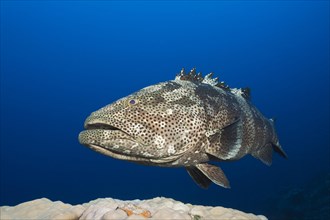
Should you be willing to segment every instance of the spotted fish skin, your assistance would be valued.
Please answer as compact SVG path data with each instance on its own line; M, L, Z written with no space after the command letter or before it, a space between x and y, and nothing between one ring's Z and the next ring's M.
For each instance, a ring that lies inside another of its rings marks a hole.
M223 82L219 82L217 78L213 79L211 73L204 77L193 68L187 75L183 69L174 80L164 82L144 88L94 112L85 120L85 130L79 134L79 142L96 151L111 157L147 165L153 165L167 167L185 167L196 183L203 188L208 188L211 182L229 189L229 182L222 170L214 165L208 164L209 161L229 161L238 160L249 153L269 166L271 164L273 150L283 157L287 157L280 144L275 130L273 121L264 117L252 104L249 98L249 89L236 89L230 88Z

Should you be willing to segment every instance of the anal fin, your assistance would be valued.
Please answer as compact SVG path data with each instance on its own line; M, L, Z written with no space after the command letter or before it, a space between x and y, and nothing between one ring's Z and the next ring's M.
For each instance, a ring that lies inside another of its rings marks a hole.
M273 147L271 143L268 143L251 154L251 155L260 160L265 164L269 166L272 164L272 161Z
M272 143L268 143L254 152L253 151L252 156L262 161L264 163L269 166L272 164L272 158L273 150L281 156L285 158L287 158L287 155L281 147Z
M201 186L203 189L203 186L209 186L210 182L211 181L216 184L225 188L230 188L230 185L228 180L224 173L219 167L205 163L201 164L197 164L196 167L197 169L192 172L196 172L192 175L194 175L193 179L195 180L197 184ZM203 180L196 181L195 177L198 175L198 177L203 176L209 179L209 181ZM189 172L188 170L189 174L192 174Z

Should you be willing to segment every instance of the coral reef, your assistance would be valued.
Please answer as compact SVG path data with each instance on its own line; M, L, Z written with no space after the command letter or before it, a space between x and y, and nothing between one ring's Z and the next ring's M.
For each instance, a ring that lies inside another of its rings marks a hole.
M80 205L75 205L65 204L59 201L53 202L45 198L35 200L23 203L13 207L5 206L1 207L0 219L53 219L82 220L92 219L95 220L128 219L184 219L189 220L218 219L243 219L266 220L266 216L251 214L228 208L196 205L187 204L167 198L158 197L150 200L139 200L125 201L109 198L99 199Z

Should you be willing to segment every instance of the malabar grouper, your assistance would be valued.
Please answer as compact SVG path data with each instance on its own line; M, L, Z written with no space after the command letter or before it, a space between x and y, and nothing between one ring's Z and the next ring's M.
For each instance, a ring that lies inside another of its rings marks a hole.
M195 182L202 188L208 188L211 182L226 188L231 187L223 171L219 167L208 163L212 161L235 161L248 154L271 166L273 150L286 159L287 156L280 144L275 129L273 120L265 118L250 101L250 90L231 88L216 78L212 78L212 72L204 77L193 68L189 73L185 73L184 69L172 80L149 86L116 101L92 113L86 120L84 125L85 129L79 135L80 143L98 152L117 159L135 162L140 164L167 167L184 167Z

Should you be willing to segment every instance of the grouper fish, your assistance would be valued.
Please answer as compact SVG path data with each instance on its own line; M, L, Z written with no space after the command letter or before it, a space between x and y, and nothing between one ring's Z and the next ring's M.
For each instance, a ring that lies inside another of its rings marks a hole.
M248 154L260 160L267 165L271 165L273 151L285 158L287 157L279 142L274 125L274 121L263 116L252 104L250 100L250 90L231 88L223 82L219 82L218 78L212 78L212 72L204 77L200 73L196 73L195 68L186 73L183 68L175 79L146 87L132 94L118 100L94 112L86 119L84 124L85 130L79 134L79 142L95 151L114 158L134 162L140 164L167 167L184 167L195 182L201 187L207 189L212 182L226 188L230 188L230 184L223 171L217 166L208 162L217 161L233 161L238 160Z

